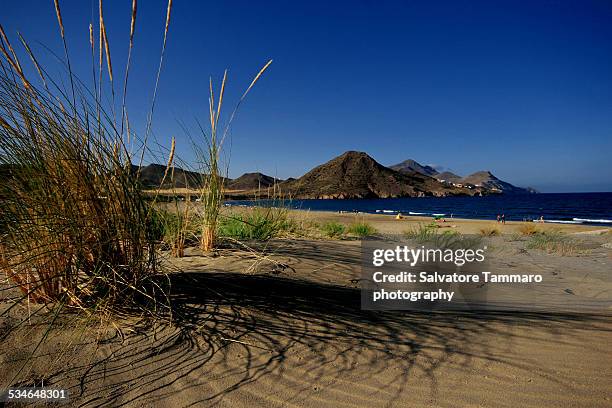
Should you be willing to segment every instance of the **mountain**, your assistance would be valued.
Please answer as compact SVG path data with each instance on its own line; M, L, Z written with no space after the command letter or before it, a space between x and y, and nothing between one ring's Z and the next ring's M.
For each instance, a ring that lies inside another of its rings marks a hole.
M179 168L174 168L169 170L163 185L162 188L171 188L173 179L176 188L186 188L184 187L196 188L201 187L203 182L203 175L200 173L186 170ZM149 165L142 167L140 173L140 181L144 188L159 188L166 170L166 166L159 164L149 164ZM139 169L134 164L131 169L135 172Z
M178 167L169 170L163 185L160 187L163 189L168 189L173 187L178 188L201 188L204 183L204 178L205 174L193 171L185 170ZM159 188L166 170L166 165L158 164L150 164L141 168L140 174L139 178L143 188L148 189L154 189ZM132 172L135 174L138 170L138 166L132 164ZM221 177L226 186L232 179Z
M433 177L438 180L446 183L455 184L469 185L478 187L490 193L520 194L535 193L535 189L517 187L511 184L501 180L496 177L489 171L480 171L463 178L456 174L449 171L440 172L433 167L426 165L424 166L413 160L410 159L389 167L405 174L414 173L420 173L420 174Z
M366 153L354 151L348 151L324 164L320 165L296 180L283 183L283 192L287 193L296 198L337 198L341 199L358 198L377 198L456 195L465 194L474 194L478 191L445 185L431 177L413 172L407 174L399 172L381 165Z
M446 172L439 173L434 176L437 180L453 183L458 183L461 178L462 177L449 171L444 171Z
M273 186L275 183L279 183L279 180L261 173L255 172L257 173L246 173L239 177L227 183L227 188L230 190L256 190L260 188L265 188Z
M463 178L458 182L462 184L470 184L479 187L483 187L494 191L497 190L507 194L525 194L534 193L533 189L520 188L499 179L489 171L479 171Z
M434 176L438 174L438 171L432 167L427 165L424 166L417 162L411 159L409 159L395 165L388 167L394 170L404 173L416 172L422 174L429 176Z

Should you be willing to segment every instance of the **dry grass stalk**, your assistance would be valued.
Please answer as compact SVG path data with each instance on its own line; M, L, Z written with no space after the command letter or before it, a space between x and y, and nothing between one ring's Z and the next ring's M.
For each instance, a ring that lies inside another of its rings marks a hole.
M155 82L152 100L150 110L148 115L144 138L143 144L147 144L149 135L151 130L152 121L158 89L159 81L161 75L161 71L163 64L167 41L167 37L169 29L170 20L172 7L172 0L168 0L165 27L164 31L162 48L160 56L160 59ZM144 160L144 150L143 148L141 155L138 166L140 168Z
M54 4L59 27L63 45L66 61L68 69L72 93L72 101L73 107L76 111L76 97L73 77L70 60L68 52L67 44L65 36L65 32L59 4L59 0L54 0Z
M204 185L201 190L200 199L203 205L201 221L202 221L200 248L206 252L212 251L216 243L219 216L224 194L224 179L220 172L220 155L222 147L240 105L246 96L273 61L269 60L260 70L239 100L230 117L220 139L218 129L227 79L227 70L225 70L221 83L219 96L216 102L215 98L212 77L209 81L209 105L210 139L206 140L208 150L202 154L202 161L206 164Z
M176 143L175 137L172 137L171 142L171 146L169 156L166 167L164 173L164 174L160 183L160 187L161 189L164 184L166 179L169 171L173 165Z
M124 82L123 90L122 105L121 127L120 134L123 135L124 123L126 124L127 132L127 143L129 144L130 139L129 132L129 124L126 123L127 121L126 103L127 87L128 82L131 59L135 29L137 13L137 0L132 0L132 8L130 28L130 32L128 54L127 58Z

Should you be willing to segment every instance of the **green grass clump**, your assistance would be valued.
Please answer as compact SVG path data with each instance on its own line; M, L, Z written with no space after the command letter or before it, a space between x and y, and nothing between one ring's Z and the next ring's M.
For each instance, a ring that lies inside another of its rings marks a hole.
M405 237L416 241L420 243L430 242L435 239L438 234L437 227L435 224L420 224L416 227L414 227L409 230L404 232Z
M367 223L363 222L359 222L349 225L348 230L347 228L348 233L360 237L366 237L376 235L377 231L373 226Z
M270 239L292 231L296 228L293 221L287 215L287 211L281 209L269 208L265 209L257 208L250 213L244 214L235 214L221 217L219 221L218 230L219 237L240 240L252 240L265 241Z
M579 254L582 250L581 246L576 241L559 231L542 231L531 235L526 245L527 249L536 249L564 256L570 256Z
M463 249L479 247L482 241L482 236L476 236L464 235L454 230L445 230L440 233L438 226L434 223L425 225L421 224L417 227L407 231L403 234L407 238L413 240L420 244L425 244L436 248Z
M332 238L338 238L345 234L346 230L346 226L337 222L332 221L326 223L321 226L322 231L327 237Z

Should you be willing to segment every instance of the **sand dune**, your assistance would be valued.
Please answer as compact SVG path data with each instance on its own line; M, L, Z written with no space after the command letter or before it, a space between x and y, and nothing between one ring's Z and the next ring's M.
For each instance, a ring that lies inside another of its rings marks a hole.
M174 324L148 326L122 323L124 340L112 325L86 330L78 325L57 330L30 368L29 378L45 377L48 384L70 388L75 406L128 407L253 407L402 407L406 406L475 407L610 406L612 318L599 316L546 313L430 313L361 311L359 305L359 243L355 241L274 241L258 248L268 254L274 262L257 257L247 250L224 249L215 257L206 257L193 250L175 265L185 272L171 274ZM588 295L589 284L601 287L602 282L585 280L579 269L562 269L563 261L537 253L531 259L517 255L510 259L521 267L534 265L550 274L560 269L559 288L570 283ZM25 330L15 330L2 344L2 385L19 368L31 339L45 330L44 325ZM602 249L587 267L610 271L610 252Z

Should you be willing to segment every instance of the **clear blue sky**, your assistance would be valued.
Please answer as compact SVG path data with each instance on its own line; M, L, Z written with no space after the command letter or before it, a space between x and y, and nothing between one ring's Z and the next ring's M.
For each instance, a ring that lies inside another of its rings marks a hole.
M513 184L536 187L544 191L612 191L612 1L420 1L406 2L350 1L215 2L175 0L154 125L156 138L163 142L176 134L180 153L190 161L189 144L178 123L182 121L193 130L196 118L206 119L208 76L219 80L225 67L229 68L228 109L266 60L273 57L274 63L243 106L232 131L230 177L249 171L259 171L282 178L299 175L347 150L364 150L386 166L410 158L425 164L443 165L462 175L486 168ZM128 97L130 117L142 132L153 86L165 18L166 0L140 0L136 35L133 71ZM11 36L19 29L30 42L39 41L61 54L61 47L52 0L3 1L0 21ZM97 4L86 0L61 1L72 60L78 74L87 79L90 69L87 28ZM121 78L127 47L131 1L106 0L105 12L117 78ZM33 47L44 54L42 46Z

